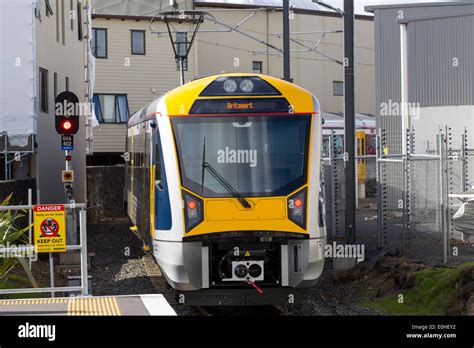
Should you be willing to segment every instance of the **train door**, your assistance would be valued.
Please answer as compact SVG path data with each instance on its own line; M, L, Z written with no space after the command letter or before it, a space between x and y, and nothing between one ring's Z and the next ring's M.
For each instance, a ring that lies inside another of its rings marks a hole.
M364 158L361 156L365 156L366 154L365 135L365 131L361 130L357 131L356 132L356 140L357 152L357 156L362 157L357 162L357 174L358 182L363 183L365 182L366 176L366 162Z

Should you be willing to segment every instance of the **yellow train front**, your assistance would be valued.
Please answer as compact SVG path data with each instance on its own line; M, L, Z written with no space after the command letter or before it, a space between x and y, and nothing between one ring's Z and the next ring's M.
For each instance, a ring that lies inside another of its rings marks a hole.
M220 74L195 80L167 93L133 115L128 122L127 133L126 200L127 211L136 232L152 252L168 283L178 291L180 303L192 305L236 305L296 303L305 300L309 288L315 285L323 270L326 236L320 170L322 132L319 103L311 93L291 83L269 76L257 74Z

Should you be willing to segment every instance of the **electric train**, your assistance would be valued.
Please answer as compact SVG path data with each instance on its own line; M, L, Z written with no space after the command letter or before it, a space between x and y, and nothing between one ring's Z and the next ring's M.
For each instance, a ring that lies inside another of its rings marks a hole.
M132 224L132 230L143 240L145 249L151 251L168 284L176 290L178 302L190 305L244 305L297 303L306 299L310 288L315 285L323 270L326 239L324 202L321 191L321 166L322 124L319 104L315 96L301 87L274 77L258 74L233 73L210 76L195 80L168 92L134 114L128 121L126 145L127 149L125 200L127 212Z
M375 165L376 145L376 124L375 117L367 114L355 114L356 140L356 155L359 159L356 161L357 169L357 180L359 184L363 184L365 188L364 196L367 198L375 198L376 190ZM327 158L330 157L330 143L331 135L333 136L334 156L342 156L344 152L344 118L343 114L323 112L322 114L323 122L323 157Z

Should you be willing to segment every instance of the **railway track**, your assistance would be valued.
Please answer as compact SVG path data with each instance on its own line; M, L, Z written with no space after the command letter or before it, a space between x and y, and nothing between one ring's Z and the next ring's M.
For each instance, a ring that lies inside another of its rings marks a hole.
M145 268L147 274L151 281L152 285L157 292L162 294L171 305L175 305L175 295L173 289L168 286L165 279L162 275L160 269L156 263L152 256L147 254L142 258Z
M263 314L265 315L284 316L288 315L287 311L282 307L278 306L265 306L233 307L227 307L223 311L221 307L203 306L192 307L193 311L188 314L194 315L209 316L236 315L259 315ZM155 290L163 295L170 304L174 307L183 307L180 305L176 304L175 297L175 293L173 289L169 287L158 266L152 256L148 254L142 257L146 272Z

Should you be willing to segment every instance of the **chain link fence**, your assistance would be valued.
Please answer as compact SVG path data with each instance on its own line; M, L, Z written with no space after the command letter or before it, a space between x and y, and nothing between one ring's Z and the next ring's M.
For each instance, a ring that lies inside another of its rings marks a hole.
M436 151L429 152L415 151L415 130L407 131L407 155L390 154L385 142L386 134L382 129L377 136L377 155L356 156L357 242L363 244L368 248L381 249L392 254L403 254L415 260L434 264L442 262L462 262L474 259L474 150L469 149L467 139L467 130L454 132L449 127L445 127L432 137L436 139ZM331 143L330 155L323 160L322 168L325 185L328 237L334 240L344 240L345 179L344 174L345 166L344 155L337 154L335 141ZM473 200L472 211L465 207L464 219L472 221L472 231L467 231L470 225L463 231L459 231L459 224L453 223L453 217L466 200Z

